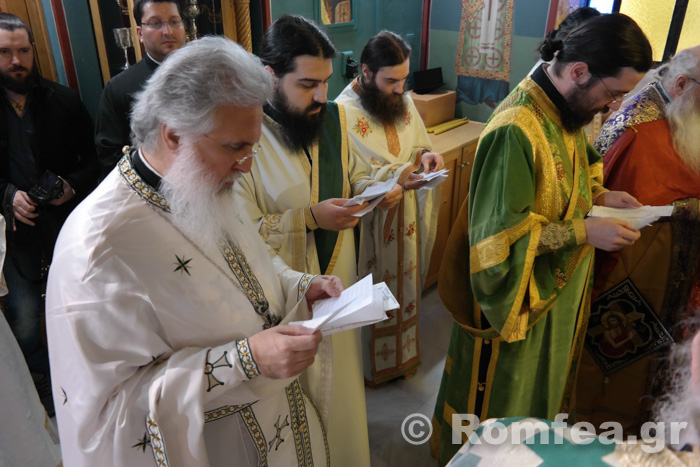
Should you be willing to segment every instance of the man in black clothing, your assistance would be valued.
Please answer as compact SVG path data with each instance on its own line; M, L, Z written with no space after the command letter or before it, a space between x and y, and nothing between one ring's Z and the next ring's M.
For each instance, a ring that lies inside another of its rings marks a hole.
M130 115L134 94L138 92L169 53L185 45L185 29L182 20L180 4L177 0L137 0L134 5L133 14L137 26L136 30L140 41L144 46L146 54L140 62L111 79L104 88L98 110L95 137L97 152L104 176L114 167L122 155L122 148L130 143Z
M77 92L41 77L34 61L33 38L29 27L16 16L0 12L0 198L6 223L7 257L3 270L9 292L4 299L4 312L38 385L48 390L48 355L42 343L41 319L46 273L58 232L69 213L95 186L99 169L92 140L93 128L91 119Z

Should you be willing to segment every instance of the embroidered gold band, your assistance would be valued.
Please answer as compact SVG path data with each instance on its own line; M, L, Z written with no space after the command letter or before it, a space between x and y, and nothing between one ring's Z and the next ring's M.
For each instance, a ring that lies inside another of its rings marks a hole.
M304 213L305 223L308 230L315 230L319 228L314 215L313 214L310 207L305 207L304 209Z
M259 369L253 357L247 338L236 340L236 348L238 356L244 371L249 380L255 377L260 375Z

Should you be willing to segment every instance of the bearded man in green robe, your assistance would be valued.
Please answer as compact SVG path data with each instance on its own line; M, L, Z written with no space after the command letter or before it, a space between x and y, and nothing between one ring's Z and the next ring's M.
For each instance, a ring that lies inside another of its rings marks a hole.
M563 39L546 39L539 49L545 62L511 92L493 113L479 141L468 195L451 233L440 274L439 288L442 301L455 319L443 377L434 414L431 447L442 466L452 457L479 422L473 418L528 416L552 419L560 412L567 412L587 323L594 247L613 252L633 243L641 235L624 221L613 218L585 218L593 205L624 208L641 206L635 198L624 192L611 192L602 187L602 159L588 142L583 128L598 112L615 109L652 65L652 48L638 25L626 15L610 14L587 20Z

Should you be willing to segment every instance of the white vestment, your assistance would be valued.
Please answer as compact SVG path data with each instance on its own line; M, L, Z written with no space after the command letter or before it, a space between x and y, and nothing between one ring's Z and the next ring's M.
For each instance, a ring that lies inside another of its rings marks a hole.
M398 300L400 308L387 313L390 319L363 329L363 348L365 377L373 384L379 384L414 371L420 363L418 340L418 313L422 288L434 244L439 210L439 189L404 190L403 198L397 207L387 211L376 210L362 219L360 225L359 275L374 274L375 282L384 281ZM367 163L371 165L373 178L382 181L398 176L401 186L411 173L419 168L422 153L432 147L422 120L409 96L403 96L407 111L398 123L385 125L375 119L363 108L358 92L362 92L358 78L347 86L337 99L346 108L348 133Z
M61 454L55 427L41 402L20 347L9 325L0 311L0 459L0 466L40 466L45 467L61 465ZM0 215L0 272L4 264L6 251L5 234L5 220ZM7 295L7 290L4 278L0 274L0 296Z
M253 160L252 170L234 188L246 204L252 220L257 224L262 237L292 268L313 274L331 274L339 276L347 288L357 280L357 271L353 228L338 232L338 240L328 267L321 271L313 230L306 228L315 223L308 208L324 199L319 199L319 157L330 157L325 154L319 155L319 146L315 144L309 148L309 156L303 151L291 152L281 139L279 125L265 114L260 142L262 150ZM331 453L331 463L335 466L369 466L369 450L359 330L340 332L332 336L332 351L327 348L320 350L315 363L300 378L318 406L326 425ZM342 131L342 152L329 156L341 158L344 177L341 197L347 198L362 191L370 184L369 167L362 163L345 132ZM326 385L324 375L332 374L332 385ZM340 121L344 121L344 110L339 106ZM322 346L328 346L329 337L323 340Z
M162 466L327 465L328 451L319 415L295 378L273 379L255 374L256 364L249 359L248 337L277 322L309 317L304 295L313 276L291 271L279 259L273 260L251 226L241 223L241 230L219 250L208 251L190 240L171 224L166 200L141 178L127 155L94 192L73 211L59 235L48 282L46 314L54 396L65 466Z

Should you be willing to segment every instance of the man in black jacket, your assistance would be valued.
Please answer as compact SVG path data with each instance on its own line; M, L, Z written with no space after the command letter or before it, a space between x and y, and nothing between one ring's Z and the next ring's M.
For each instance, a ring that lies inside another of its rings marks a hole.
M140 41L144 46L146 54L140 62L111 79L104 88L99 106L96 124L95 145L104 176L113 168L122 156L123 147L130 144L130 114L134 96L143 86L167 55L185 44L185 29L181 15L180 3L175 0L137 0L134 4L133 15L137 25L136 30Z
M95 186L99 170L92 139L93 127L91 119L77 92L41 77L34 60L33 38L29 27L16 16L0 12L0 197L7 228L7 257L3 271L9 292L4 299L4 312L37 383L48 391L48 355L42 343L41 319L46 273L58 232L70 212Z

